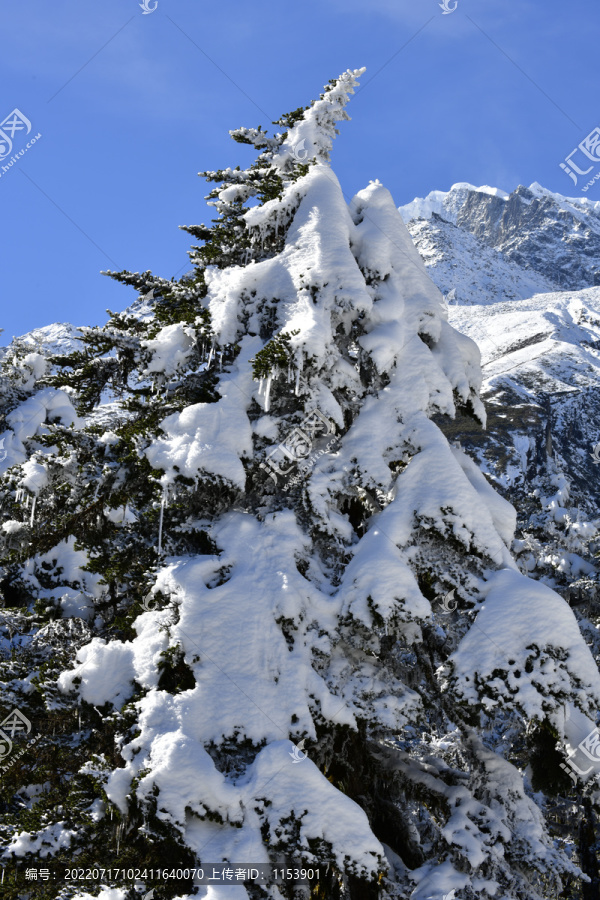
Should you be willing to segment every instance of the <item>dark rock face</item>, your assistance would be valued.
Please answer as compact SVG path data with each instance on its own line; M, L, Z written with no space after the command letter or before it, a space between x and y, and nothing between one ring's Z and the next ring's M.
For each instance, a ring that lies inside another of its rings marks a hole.
M471 233L484 244L502 252L505 258L514 262L525 269L532 269L554 282L556 286L563 289L576 290L600 284L600 215L591 209L579 214L564 206L549 193L537 194L520 185L507 200L477 191L469 191L463 204L456 214L456 225Z

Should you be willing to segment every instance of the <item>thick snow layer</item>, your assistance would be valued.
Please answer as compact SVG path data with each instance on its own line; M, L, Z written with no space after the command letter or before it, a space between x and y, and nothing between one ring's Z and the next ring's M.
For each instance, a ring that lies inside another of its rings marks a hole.
M22 831L13 836L2 855L6 858L10 858L11 854L17 857L22 857L28 854L35 854L44 859L70 847L72 839L77 836L77 832L67 828L64 822L57 822L52 825L37 831L34 836L30 832Z
M88 620L94 617L93 599L100 597L105 589L101 575L86 570L89 559L85 549L75 549L76 538L71 535L44 554L36 554L23 565L23 580L30 585L40 599L57 603L66 617L75 616ZM35 574L43 570L45 578L50 573L56 575L57 585L51 588L44 588Z
M333 141L337 133L336 122L350 119L344 108L358 83L358 79L365 72L365 69L348 70L339 77L335 85L326 90L322 98L316 101L304 112L304 116L290 128L278 154L273 159L274 167L283 168L292 160L302 161L315 159L321 163L328 163Z
M387 190L375 182L353 200L351 208L357 226L353 246L360 267L369 272L374 303L361 344L370 351L379 369L390 372L388 385L375 397L367 397L338 450L322 458L313 468L308 488L314 509L345 539L344 524L332 514L335 492L343 486L347 472L356 467L363 475L363 487L392 492L392 503L374 520L373 529L363 537L344 576L347 610L365 623L370 621L367 597L386 620L403 604L408 615L425 616L428 608L396 548L409 545L416 524L459 539L467 549L473 545L498 564L513 565L505 545L511 541L515 514L489 487L493 513L482 503L487 487L465 463L459 466L445 438L427 417L432 411L455 414L454 392L485 418L477 394L481 380L477 345L448 326L443 299L428 277ZM408 450L413 460L396 479L389 470L392 463L405 457Z
M359 342L371 352L380 371L389 369L398 354L418 336L429 342L440 373L429 357L414 358L415 371L411 373L415 382L418 376L425 381L430 395L425 409L434 405L433 396L438 395L435 402L441 412L454 413L452 397L448 397L448 382L464 402L471 400L476 412L484 419L485 414L476 397L480 387L479 353L475 344L447 325L447 309L442 296L427 274L423 263L401 218L398 214L389 191L377 182L373 182L353 199L351 206L358 236L355 246L357 262L375 283L371 289L375 298L367 335Z
M76 668L61 674L57 682L59 689L66 692L72 689L74 679L80 678L79 694L87 702L99 706L109 701L119 708L132 694L134 677L142 687L155 687L158 681L158 665L161 653L167 649L168 641L164 633L156 629L154 618L147 613L137 618L135 625L140 639L133 643L125 643L95 638L78 651Z
M477 465L460 448L452 447L453 454L480 498L482 505L489 510L495 527L505 544L509 547L513 539L516 528L517 514L514 507L494 490Z
M388 368L394 357L395 344L399 349L405 341L405 336L420 333L428 335L435 341L439 340L441 320L447 316L443 298L428 276L421 259L387 189L376 181L353 198L350 208L356 225L357 237L354 244L354 251L358 263L362 270L378 280L376 300L370 320L369 337L361 339L361 344L371 352L380 371Z
M447 537L452 536L468 549L472 546L499 565L507 563L509 555L488 508L481 505L480 486L474 487L438 430L426 417L422 416L421 421L415 420L413 438L419 451L396 481L394 500L381 516L381 526L396 543L408 547L416 523L427 529L432 528Z
M96 638L79 650L78 657L80 664L73 670L61 674L57 682L60 690L67 691L72 687L74 678L82 678L80 693L83 699L94 705L100 705L109 700L122 706L132 691L131 683L134 673L132 662L133 650L131 646L112 641L107 643L102 639Z
M197 479L199 472L206 472L220 476L244 490L246 478L240 457L252 455L252 430L246 411L256 387L252 380L252 370L250 360L256 343L250 339L244 339L241 352L236 362L233 373L220 379L218 388L221 398L218 403L200 403L188 407L180 413L173 414L161 422L160 426L165 436L155 440L146 451L146 455L153 468L164 470L168 480L174 480L177 474Z
M490 711L499 705L514 704L529 718L541 718L562 709L565 696L573 696L582 710L590 713L600 705L600 673L588 648L583 639L573 612L565 601L544 584L531 580L512 570L505 569L490 574L483 591L484 601L473 624L450 659L453 668L452 685L467 702L476 703L479 694L484 687L484 704Z
M9 429L0 435L0 444L6 452L6 457L0 463L0 475L12 466L25 463L28 457L24 442L38 434L47 434L46 423L60 422L62 425L78 427L80 423L70 399L64 391L51 388L44 388L24 401L7 415L6 420Z
M385 457L395 459L396 444L389 432L390 424L399 418L405 391L417 391L421 410L455 414L454 392L463 403L470 403L482 421L486 415L477 396L481 381L477 345L448 326L446 306L438 289L433 285L387 190L376 181L355 197L348 209L334 173L326 166L317 165L284 192L280 207L297 206L282 253L269 260L222 270L214 268L207 272L207 302L219 343L235 343L245 328L258 332L265 304L277 297L278 328L288 333L299 331L291 340L294 369L303 369L306 360L317 360L329 377L321 380L311 403L340 427L343 423L341 410L332 392L352 382L362 392L356 373L332 340L338 328L347 329L352 318L364 314L366 332L359 340L382 372L403 368L403 378L394 373L395 392L382 395L391 415L381 420L379 444L363 440L372 401L365 401L363 427L356 423L347 436L348 454L339 456L342 466L350 452L361 454L361 446L370 451L364 467L374 481L389 488L390 474ZM229 390L226 401L192 408L162 423L168 438L157 440L146 453L152 465L166 470L171 478L175 467L192 478L202 468L225 477L242 487L245 483L241 459L249 445L244 443L248 430L245 413L252 399L269 412L268 398L276 372L262 385L243 382L241 369L250 353L238 359L237 396ZM248 225L256 231L272 212L268 203L249 212ZM212 434L221 437L221 453L215 452ZM227 386L234 376L223 375L220 382ZM221 410L234 405L223 422ZM423 341L432 342L433 350L427 349ZM268 431L274 437L275 425Z
M161 373L168 377L174 375L185 363L192 351L194 342L193 337L193 329L183 323L176 323L162 328L153 340L141 342L152 354L152 358L147 368L146 374Z
M260 323L258 312L276 296L278 325L284 332L299 328L302 334L291 342L293 347L302 347L305 355L324 360L332 345L331 316L343 314L344 308L352 308L354 313L371 310L372 302L350 248L354 228L336 176L328 166L313 166L305 178L287 188L282 201L283 206L300 204L287 234L286 245L282 253L273 258L247 266L207 272L208 293L207 300L215 332L222 343L233 343L243 331L243 319L248 316L248 329L258 331ZM257 230L269 215L269 203L248 213L248 225ZM317 291L317 301L312 299Z
M36 494L49 484L46 468L43 465L34 459L29 458L23 465L22 468L23 477L20 482L21 486L25 488L31 493Z
M364 875L378 871L384 854L383 847L371 833L366 814L351 800L335 788L323 775L307 756L295 765L293 761L293 745L288 740L273 742L259 752L246 774L240 798L245 818L254 829L215 829L208 823L204 830L197 822L192 833L194 850L233 862L242 859L268 863L265 849L257 841L257 831L261 821L265 823L274 839L291 826L280 824L292 816L299 822L299 846L309 861L312 856L309 843L316 838L328 841L335 849L336 863L341 870L347 867L349 858L353 860L355 873ZM264 788L269 785L269 805L264 802Z
M260 825L266 820L273 828L293 812L302 820L303 844L311 837L326 837L371 871L382 848L370 833L364 812L338 792L309 760L295 765L289 733L315 738L314 715L319 708L326 718L355 728L355 718L345 702L311 666L313 652L331 653L331 632L338 615L340 600L320 593L288 561L304 551L306 542L290 511L270 516L263 524L244 514L230 513L215 536L223 550L221 556L175 561L160 573L157 588L179 606L180 621L170 629L171 644L180 644L197 683L194 688L175 695L156 689L158 651L165 648L165 611L148 613L137 620L138 638L131 643L94 641L78 652L79 665L61 676L58 686L67 691L77 677L81 679L80 695L95 705L110 701L120 706L133 691L133 679L150 691L138 705L140 734L122 750L127 765L114 773L107 787L108 796L123 809L132 777L146 768L138 791L150 794L155 784L160 790L162 815L184 829L187 807L203 818L207 810L217 811L226 822L249 825L243 829L226 830L218 850L256 861L261 842ZM219 743L225 738L267 743L239 781L225 780L202 745L210 740ZM387 700L391 711L390 727L400 727L402 703L387 689ZM271 805L258 816L254 810L262 787L268 780ZM289 647L277 622L281 618L290 621L293 644ZM212 825L198 820L199 841L207 841ZM364 688L373 690L373 677Z

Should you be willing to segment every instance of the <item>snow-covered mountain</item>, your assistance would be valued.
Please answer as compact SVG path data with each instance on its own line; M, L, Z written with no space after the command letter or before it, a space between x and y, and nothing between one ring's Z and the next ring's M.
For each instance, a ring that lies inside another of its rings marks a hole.
M0 358L7 352L9 347L19 345L24 349L29 347L32 352L41 351L47 356L57 354L66 354L72 352L75 348L77 339L79 335L77 328L69 323L54 323L49 325L36 328L26 334L14 339L4 347L0 347Z
M447 192L435 191L400 208L401 213L435 283L446 293L456 291L451 300L479 303L504 299L525 299L533 294L554 290L576 290L600 284L600 201L567 198L547 190L535 183L528 188L520 186L510 194L500 189L458 183Z
M557 523L568 524L583 510L594 517L600 507L600 484L593 450L600 437L600 287L596 286L600 278L600 202L562 197L536 185L518 188L511 194L495 188L456 184L447 192L436 191L399 208L431 277L447 298L451 325L476 341L482 354L483 394L488 414L487 431L475 428L465 420L455 422L445 430L457 436L517 507L522 528L545 533ZM566 553L567 534L559 538L560 571L572 581L589 568L589 546L577 545L587 562ZM543 476L551 479L544 487L538 482Z

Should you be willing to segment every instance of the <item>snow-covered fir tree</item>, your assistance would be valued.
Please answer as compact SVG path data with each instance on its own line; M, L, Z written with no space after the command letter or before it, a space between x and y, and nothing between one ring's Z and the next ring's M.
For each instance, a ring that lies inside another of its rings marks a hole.
M448 324L445 299L429 279L388 190L376 181L348 201L330 165L332 141L362 69L330 81L319 100L280 119L281 134L241 128L230 134L260 152L251 168L203 173L213 184L214 223L186 228L200 243L191 250L192 271L176 283L145 273L108 273L138 291L141 301L100 328L83 328L75 352L47 359L22 347L3 357L2 561L4 718L17 708L40 736L34 751L2 762L4 896L123 900L160 890L161 896L365 898L536 898L588 896L596 858L588 833L561 841L547 829L557 796L589 828L598 799L564 770L565 752L593 728L600 697L600 674L568 603L548 586L523 574L510 552L517 516L463 451L449 442L433 419L466 414L485 424L478 348ZM185 869L208 863L253 864L284 860L319 872L306 887L282 884L194 887L193 881L127 884L110 877L83 887L54 882L23 886L22 871L40 859L85 868Z

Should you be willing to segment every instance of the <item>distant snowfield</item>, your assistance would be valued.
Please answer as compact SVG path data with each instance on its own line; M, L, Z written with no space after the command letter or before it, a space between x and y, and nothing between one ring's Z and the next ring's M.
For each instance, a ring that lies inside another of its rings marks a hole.
M572 292L554 292L539 294L525 300L513 300L501 303L449 307L449 320L453 327L472 338L478 345L482 355L482 367L484 375L484 393L501 377L505 376L531 390L552 392L584 388L597 383L600 377L600 286Z

